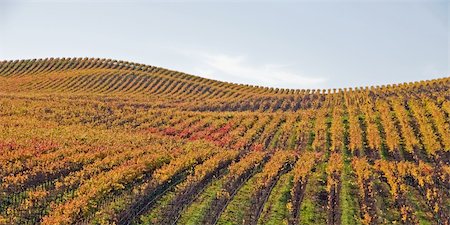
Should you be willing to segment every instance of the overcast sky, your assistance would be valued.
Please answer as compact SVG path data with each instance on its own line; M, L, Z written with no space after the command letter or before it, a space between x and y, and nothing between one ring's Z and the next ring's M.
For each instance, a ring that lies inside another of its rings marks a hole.
M164 1L108 1L102 0L38 1L18 1L0 0L0 59L14 59L60 57L95 57L119 59L163 67L219 80L276 87L299 88L325 88L372 85L438 78L450 75L449 62L449 2L445 0L350 1L332 0L328 1L177 1L168 3Z

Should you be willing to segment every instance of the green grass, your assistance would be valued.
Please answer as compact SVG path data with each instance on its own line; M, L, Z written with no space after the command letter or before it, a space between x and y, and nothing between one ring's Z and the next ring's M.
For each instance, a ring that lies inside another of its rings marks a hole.
M212 182L205 190L191 205L186 208L182 214L181 218L179 219L178 224L189 225L194 225L201 224L207 210L216 196L217 192L220 191L223 184L223 181L219 179Z
M267 202L266 203L259 219L258 224L275 225L283 224L287 224L289 213L287 206L288 201L290 198L290 191L293 185L293 172L282 175L272 191Z
M376 222L379 224L399 224L401 220L401 216L399 211L397 207L395 207L393 199L389 192L389 187L387 183L382 182L378 179L374 179L374 192L375 194L377 214L380 219Z
M421 194L416 190L413 188L409 187L406 196L409 202L410 202L416 217L417 218L420 225L429 225L433 224L432 221L434 221L433 217L433 213L428 210L426 210L430 208L426 205L425 204L425 200L422 198L420 198Z
M320 200L319 197L319 193L323 193L326 192L325 186L326 182L325 163L322 163L317 166L316 172L312 173L312 174L305 189L305 192L303 200L300 206L299 220L299 224L306 225L311 225L326 224L327 218L326 207L327 203L326 199Z
M168 204L173 200L176 195L175 196L176 190L174 187L170 191L165 194L155 203L153 208L145 215L141 216L141 222L138 224L145 225L154 224L160 217L161 216L163 211Z
M242 224L245 216L249 211L251 207L251 199L254 192L254 185L256 180L256 176L251 177L238 191L234 197L221 215L216 225L223 225Z
M357 195L357 190L358 188L352 175L353 172L349 161L345 160L344 163L344 167L343 172L341 176L341 188L340 195L341 217L341 224L346 225L354 225L361 224L360 220L360 216L359 205Z

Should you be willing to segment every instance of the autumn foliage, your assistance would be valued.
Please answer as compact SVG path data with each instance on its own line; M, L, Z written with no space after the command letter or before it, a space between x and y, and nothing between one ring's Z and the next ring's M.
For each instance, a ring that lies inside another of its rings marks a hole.
M450 78L390 85L324 90L270 88L221 82L152 66L117 60L90 58L51 59L0 61L0 224L184 224L225 224L229 222L239 224L310 224L450 224Z

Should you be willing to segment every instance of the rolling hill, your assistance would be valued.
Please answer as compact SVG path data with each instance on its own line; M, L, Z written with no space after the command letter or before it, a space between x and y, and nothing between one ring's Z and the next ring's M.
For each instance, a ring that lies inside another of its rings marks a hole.
M450 78L378 86L335 89L281 89L221 82L162 68L117 60L90 58L52 58L0 62L0 188L0 224L450 224Z

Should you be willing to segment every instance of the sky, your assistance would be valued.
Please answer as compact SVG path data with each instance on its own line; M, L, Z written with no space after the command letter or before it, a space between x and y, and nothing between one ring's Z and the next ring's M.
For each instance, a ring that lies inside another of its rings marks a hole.
M63 1L37 0L0 0L0 60L60 57L88 57L109 58L129 61L162 67L222 81L282 88L334 88L375 85L431 79L450 76L450 28L450 5L448 0L359 0L277 1L237 0L229 1L183 0L174 1L114 0L67 0Z

